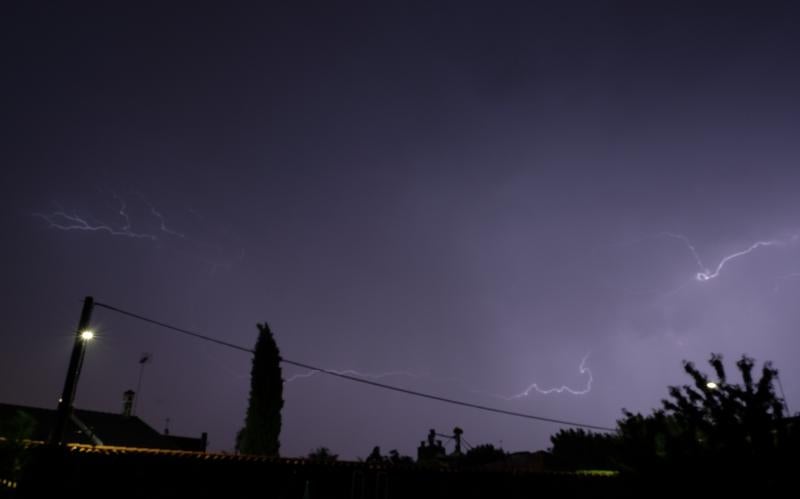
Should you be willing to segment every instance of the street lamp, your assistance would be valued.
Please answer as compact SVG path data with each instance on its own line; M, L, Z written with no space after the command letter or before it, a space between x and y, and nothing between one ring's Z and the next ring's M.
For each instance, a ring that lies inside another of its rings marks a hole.
M89 329L89 324L94 303L92 296L86 296L84 302L78 326L74 336L74 342L63 390L57 409L53 428L49 440L50 444L58 445L62 444L67 421L71 413L79 376L87 343L94 338L94 332Z
M706 383L706 387L711 390L715 390L719 388L718 384L712 381L710 381Z

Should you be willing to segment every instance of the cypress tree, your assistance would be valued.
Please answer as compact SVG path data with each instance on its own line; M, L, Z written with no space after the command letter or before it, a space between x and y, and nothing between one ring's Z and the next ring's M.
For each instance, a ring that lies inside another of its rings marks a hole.
M281 412L284 402L282 396L283 383L280 362L280 353L272 333L267 323L257 325L259 332L252 364L250 397L244 426L237 435L236 449L243 454L253 454L278 456L280 447L279 436L281 428Z

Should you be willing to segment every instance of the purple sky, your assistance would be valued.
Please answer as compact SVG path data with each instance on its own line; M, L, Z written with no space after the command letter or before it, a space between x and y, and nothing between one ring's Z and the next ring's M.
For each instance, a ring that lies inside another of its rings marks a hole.
M316 2L200 7L197 2L112 2L50 6L14 1L0 12L0 44L3 56L0 220L4 332L0 337L0 402L56 407L84 295L248 347L255 343L257 322L269 321L285 357L333 369L394 374L381 381L500 408L612 427L624 408L646 411L658 405L669 384L687 382L679 361L705 362L711 352L722 352L731 364L741 353L776 362L791 410L800 409L800 369L797 365L800 280L800 68L797 2L425 2ZM136 386L139 354L152 351L141 394L139 415L160 430L169 417L173 434L210 434L211 448L229 450L243 421L249 386L250 357L98 310L93 320L99 336L87 355L76 403L83 408L118 412L123 391ZM558 426L448 406L323 376L310 376L286 382L282 452L297 456L323 445L345 457L366 456L374 445L411 454L431 427L445 433L458 424L469 442L501 444L508 450L545 449ZM586 394L550 393L504 400L534 384L543 389L565 386ZM110 230L64 229L81 223ZM286 380L304 371L285 366ZM704 282L694 279L699 271L715 277Z

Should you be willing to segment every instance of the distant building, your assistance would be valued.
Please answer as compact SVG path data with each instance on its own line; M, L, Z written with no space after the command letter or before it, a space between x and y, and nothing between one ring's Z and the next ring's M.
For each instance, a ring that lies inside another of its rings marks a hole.
M162 434L131 413L132 392L126 392L123 413L117 414L79 409L75 409L67 423L63 440L68 443L156 449L195 451L205 452L207 445L207 434L203 433L200 438L184 437ZM12 421L22 412L32 420L33 426L30 440L47 442L55 419L56 410L0 403L0 437L3 437L3 422Z
M446 451L441 440L436 439L437 434L433 428L428 433L427 442L423 440L417 450L417 462L427 464L440 462L447 457Z

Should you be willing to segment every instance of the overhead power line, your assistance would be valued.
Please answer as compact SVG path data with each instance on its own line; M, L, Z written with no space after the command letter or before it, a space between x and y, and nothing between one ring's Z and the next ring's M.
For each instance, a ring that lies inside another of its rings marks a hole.
M316 371L333 376L406 394L470 408L501 414L534 420L590 429L613 432L616 429L599 426L579 423L518 412L456 400L440 396L403 388L353 376L337 372L282 358L282 362L288 364L307 369Z
M194 332L152 319L106 304L98 302L94 302L94 306L103 308L152 324L187 335L234 349L250 353L255 353L253 349L247 348Z
M612 432L616 429L596 425L586 424L513 411L462 401L387 384L337 372L281 357L280 359L282 363L322 373L347 380L409 395L459 406L466 407L493 413L533 420L601 431ZM233 349L253 354L255 350L204 335L159 321L103 303L95 302L95 306L99 307L176 332Z

